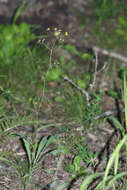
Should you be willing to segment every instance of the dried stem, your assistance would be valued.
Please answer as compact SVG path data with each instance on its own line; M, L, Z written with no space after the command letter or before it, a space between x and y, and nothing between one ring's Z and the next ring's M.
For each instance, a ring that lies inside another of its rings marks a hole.
M103 71L106 67L108 63L109 62L104 62L104 64L102 68L98 71L97 70L97 74Z
M100 53L104 55L107 55L114 58L119 59L119 60L127 63L127 57L124 56L118 53L113 52L97 47L93 47L93 50L96 52Z
M79 90L86 96L87 104L89 106L90 106L90 102L88 101L90 101L90 97L88 92L81 88L77 85L70 79L66 76L65 75L63 79L67 81Z
M99 52L95 51L95 66L94 79L92 84L90 84L90 88L93 89L94 85L95 85L97 73L98 59L98 53Z

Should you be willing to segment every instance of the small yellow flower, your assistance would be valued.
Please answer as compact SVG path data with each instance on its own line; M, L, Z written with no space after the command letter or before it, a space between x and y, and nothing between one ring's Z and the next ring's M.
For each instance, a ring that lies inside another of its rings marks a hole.
M54 34L55 36L59 36L60 34L59 30L58 32L57 30Z
M50 31L50 28L48 26L47 31Z
M68 32L65 32L65 36L68 36Z
M64 42L64 39L62 38L58 39L62 42Z
M57 31L57 28L55 26L54 31Z
M37 42L37 43L41 43L41 42L40 38Z

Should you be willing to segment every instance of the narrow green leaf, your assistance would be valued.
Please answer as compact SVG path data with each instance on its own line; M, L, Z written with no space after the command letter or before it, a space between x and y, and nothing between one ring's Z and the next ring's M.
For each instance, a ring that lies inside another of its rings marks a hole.
M47 137L43 137L39 143L37 150L36 156L34 157L36 157L34 161L34 163L35 165L38 160L38 158L40 154L44 149L45 146L47 142Z
M51 136L48 140L47 137L45 141L43 141L43 138L39 144L36 156L36 158L35 162L37 163L39 160L41 156L41 152L45 150L52 141L54 140L55 136ZM44 138L45 138L45 137L44 136Z
M34 145L33 143L32 149L33 147L32 157L32 161L34 161L36 157L36 153L38 145L37 141Z
M117 128L118 126L122 135L123 138L125 134L125 133L124 129L120 122L115 118L114 117L110 117L110 118L114 123L115 125L116 123Z
M20 166L20 163L18 164L13 161L10 161L10 160L0 156L0 161L4 161L5 162L10 166L16 169L17 170L17 174L25 175L24 174L24 172L21 164Z
M50 127L55 127L60 128L55 124L46 124L48 125L43 125L36 130L39 131L42 129Z
M108 185L109 186L114 183L119 179L123 177L123 176L127 176L127 171L123 172L122 172L113 177L111 181L110 179L110 183L109 181Z
M6 163L11 163L11 161L9 161L9 160L5 158L0 156L0 160L3 161L8 162Z
M127 128L127 90L126 77L125 72L124 75L124 96L125 110L125 118L126 130Z
M68 183L66 183L66 182L62 184L57 187L56 186L56 190L63 190L67 187Z
M13 22L14 24L20 15L25 5L26 0L23 0L22 4L18 7L16 11L13 19Z
M23 140L25 148L27 153L29 164L30 168L32 164L31 153L31 149L29 141L27 139L23 138L22 140Z
M102 173L94 173L96 174L92 174L85 179L81 185L79 190L87 190L88 185L91 183L93 179L97 177L102 176Z
M55 149L57 150L53 150L49 153L55 155L56 156L61 153L64 153L64 150L60 149Z
M116 155L115 159L114 168L114 175L118 174L117 173L118 166L119 162L119 151Z
M50 143L51 145L51 142L57 137L55 136L51 136L47 141L45 149L48 145L49 146Z
M95 190L102 190L102 188L104 184L103 179L102 179L96 187ZM113 176L108 176L107 179L108 182L111 178L112 179ZM105 188L104 190L106 190Z
M127 140L127 135L125 135L121 141L119 143L115 149L111 157L108 162L105 173L103 180L103 185L104 183L103 189L105 187L105 183L107 179L108 175L113 163L114 162L117 157L118 159L118 155L120 150Z

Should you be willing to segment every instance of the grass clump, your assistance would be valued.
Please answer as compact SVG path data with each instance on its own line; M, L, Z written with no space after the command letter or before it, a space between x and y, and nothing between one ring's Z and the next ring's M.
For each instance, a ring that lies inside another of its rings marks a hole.
M76 91L70 88L70 90L66 92L66 103L65 110L70 117L78 123L82 124L84 126L84 130L90 129L88 128L93 125L94 125L94 121L96 124L96 116L97 116L102 113L101 104L102 99L101 98L101 94L94 94L92 100L90 102L90 106L87 105L86 99L84 95L82 95L82 93Z

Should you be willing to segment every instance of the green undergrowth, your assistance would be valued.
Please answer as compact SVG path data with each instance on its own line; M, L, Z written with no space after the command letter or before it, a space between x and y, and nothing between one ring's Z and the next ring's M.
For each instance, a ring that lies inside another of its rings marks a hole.
M79 88L87 90L93 79L93 74L90 70L90 67L93 56L86 52L81 52L72 45L71 44L65 45L60 43L61 48L70 54L70 58L68 61L64 56L56 57L55 49L58 47L57 40L61 40L60 36L64 37L64 33L60 32L55 29L49 34L47 30L47 36L43 37L41 36L37 36L31 31L31 27L27 23L22 23L18 25L14 24L5 26L1 25L0 28L1 33L0 40L1 44L0 59L0 79L1 83L0 90L0 132L2 149L0 157L1 167L3 171L6 164L14 171L13 175L10 174L14 179L20 181L24 189L25 190L30 183L33 176L39 168L39 164L47 154L52 154L61 158L61 156L67 153L70 153L75 155L75 160L81 159L88 164L94 156L90 153L89 149L84 150L84 154L80 156L82 147L79 136L77 138L75 130L78 125L82 124L84 127L83 131L86 131L94 121L95 116L101 113L101 98L95 93L90 101L91 106L89 107L84 94L83 94L75 87L63 80L65 76L68 76ZM14 139L13 137L17 137L17 142L22 144L26 157L21 159L20 156L9 156L14 154L13 150L7 150L5 144ZM38 137L39 131L50 128L65 132L66 147L62 145L62 140L52 134L51 137ZM84 62L88 62L88 66L86 63L86 73L82 72L80 68L77 67L77 60L80 60L80 66L84 67ZM59 127L55 122L59 118L64 116L64 123ZM78 146L75 154L72 150L76 141ZM45 152L52 142L56 148L51 147L50 151ZM53 119L52 123L46 123L49 119ZM71 130L71 138L68 137ZM23 163L25 158L26 162L24 165ZM36 187L33 183L32 188ZM72 121L74 125L72 129ZM47 114L47 109L49 110Z
M126 50L126 31L127 29L126 24L127 18L126 14L127 6L126 2L124 0L118 1L110 0L112 1L104 0L97 0L95 3L94 1L90 7L89 6L90 15L85 12L72 11L75 16L76 14L78 21L79 19L81 29L82 29L87 32L85 33L89 35L85 35L84 40L89 40L92 45L97 46L115 51L119 51L124 49L125 52Z
M126 48L126 44L124 47L126 35L126 12L127 6L125 2L123 1L113 1L113 0L109 2L110 1L106 0L101 1L99 0L95 3L94 8L93 15L95 19L95 20L93 23L93 33L95 34L97 41L98 42L94 45L97 45L110 49L114 48L120 50L120 48ZM118 40L121 39L120 41Z
M99 152L92 151L87 143L85 136L91 127L95 130L105 119L99 117L103 112L103 89L96 90L91 88L95 79L95 57L94 52L91 53L86 50L81 51L72 44L64 43L64 39L69 37L67 32L57 28L49 28L45 31L46 35L37 36L32 30L31 26L25 23L17 25L15 23L11 25L0 25L0 139L1 143L0 154L0 168L6 177L12 178L16 181L20 181L21 188L26 190L30 187L36 190L36 185L33 179L40 171L50 173L50 169L45 169L43 164L46 162L46 156L51 155L58 158L58 160L53 180L52 189L64 189L71 180L75 180L80 177L86 177L81 185L79 190L85 190L95 177L100 177L96 189L106 189L108 185L115 187L115 183L117 179L126 177L126 171L118 172L119 154L123 147L126 158L126 130L116 118L109 118L118 126L122 136L119 143L116 147L106 167L105 173L94 173L94 170L99 160ZM101 12L97 10L98 25L103 25L103 21L112 16L116 16L117 12L113 12L116 5L111 0L110 14L106 11L109 6L108 1L98 2L98 6L101 2ZM70 174L70 178L68 182L56 187L56 179L62 164L63 158L67 155L72 156L71 162L64 162L64 170ZM124 17L119 17L116 34L126 41L126 29ZM120 81L124 80L124 93L126 98L127 93L126 84L126 67L120 65L118 75ZM107 94L117 100L122 100L120 94L113 87ZM110 62L109 68L104 71L107 76L109 69L112 68L114 63ZM64 54L57 54L58 46ZM125 122L126 120L126 109L127 103L125 98ZM114 162L113 175L111 173L111 166ZM17 145L17 143L23 152L18 152ZM9 174L6 167L14 172ZM86 92L90 95L89 100L87 99ZM105 83L103 78L101 84ZM90 168L93 173L89 173Z
M101 97L101 93L99 94L94 94L92 100L91 99L90 104L92 105L88 106L85 98L83 94L82 96L82 93L76 91L70 88L70 90L69 91L65 90L65 98L66 96L65 103L65 111L70 118L72 118L72 121L79 123L84 126L84 130L90 129L88 128L93 125L98 123L95 118L102 113L101 105L102 101Z

